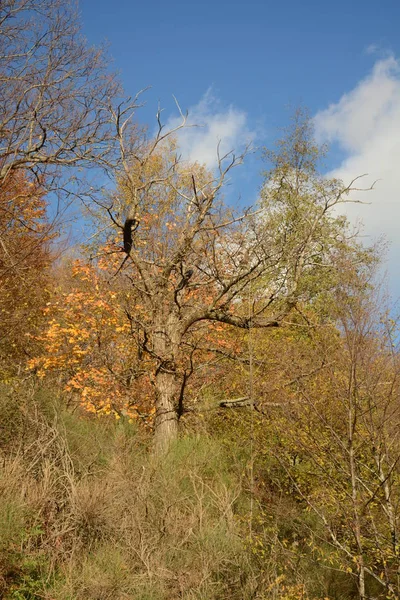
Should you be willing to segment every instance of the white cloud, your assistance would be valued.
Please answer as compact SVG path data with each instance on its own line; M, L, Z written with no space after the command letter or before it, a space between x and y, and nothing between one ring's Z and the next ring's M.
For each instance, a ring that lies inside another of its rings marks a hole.
M347 212L351 219L361 218L365 228L365 233L374 238L385 235L391 245L389 256L390 264L390 273L392 280L398 275L393 269L395 260L397 266L400 256L400 81L400 61L391 56L376 62L370 74L356 85L353 90L343 95L341 99L316 115L315 122L317 137L322 140L337 144L344 152L345 157L342 162L330 175L341 178L347 183L356 176L367 173L361 184L367 186L377 179L374 191L364 193L355 193L352 197L372 204L363 206L357 205L350 206Z
M217 149L219 144L219 152L221 156L233 150L237 155L243 147L255 140L255 133L249 129L247 114L233 106L223 107L209 89L199 103L189 108L188 127L179 131L178 138L181 153L184 159L192 161L197 161L204 164L211 169L216 168L218 161ZM166 126L169 130L178 126L181 120L178 116L168 120Z

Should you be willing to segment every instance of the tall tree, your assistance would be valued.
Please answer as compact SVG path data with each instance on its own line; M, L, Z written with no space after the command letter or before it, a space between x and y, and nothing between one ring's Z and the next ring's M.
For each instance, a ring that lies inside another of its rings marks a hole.
M165 133L161 124L155 138L149 138L130 125L134 108L121 105L111 110L120 149L118 168L108 172L114 177L115 192L108 191L103 197L93 197L99 227L98 268L106 273L116 303L120 303L129 324L130 342L136 351L131 383L135 373L142 378L144 371L137 362L143 361L154 390L156 446L165 449L178 434L178 422L186 407L185 388L196 367L216 349L215 340L227 326L245 330L254 328L271 329L285 324L292 312L311 302L316 306L323 294L339 285L342 261L364 264L369 254L359 246L344 218L337 214L338 205L347 201L352 187L323 177L317 169L321 151L314 142L309 120L298 114L275 153L270 153L271 169L267 174L258 206L238 214L224 204L221 195L227 176L244 159L230 154L219 157L218 168L212 174L200 165L188 163L180 159L174 131ZM53 326L48 331L52 343L59 330Z
M119 84L109 71L103 50L89 47L80 32L80 25L76 3L72 0L5 0L0 3L0 198L0 274L3 297L3 316L9 315L9 331L2 331L2 339L11 347L25 345L26 337L19 335L9 344L11 331L21 331L22 322L27 320L26 306L38 307L36 292L42 282L41 266L48 258L48 249L44 247L51 237L50 222L46 223L44 195L48 191L53 211L59 215L62 211L55 196L74 197L79 191L79 179L83 179L83 171L77 178L77 168L101 167L106 157L108 165L114 148L107 108L111 100L119 91Z
M123 239L125 258L118 272L119 279L130 282L134 306L127 304L126 312L141 352L152 357L155 364L153 375L156 408L155 425L156 444L164 448L177 436L179 416L183 413L184 388L196 358L197 342L211 322L246 329L253 327L270 328L280 326L300 301L313 299L319 291L335 285L338 261L345 254L360 260L360 248L349 233L345 218L337 216L337 206L347 200L352 187L337 180L327 180L317 171L321 151L313 141L310 121L299 113L277 151L269 154L273 169L267 174L259 206L238 215L224 205L221 195L227 176L245 157L230 154L219 156L217 170L210 174L203 167L180 160L174 139L176 131L165 132L160 122L156 138L139 137L129 124L132 117L129 107L121 105L112 111L120 148L119 169L114 174L119 192L100 204ZM247 300L251 294L252 308L249 314Z

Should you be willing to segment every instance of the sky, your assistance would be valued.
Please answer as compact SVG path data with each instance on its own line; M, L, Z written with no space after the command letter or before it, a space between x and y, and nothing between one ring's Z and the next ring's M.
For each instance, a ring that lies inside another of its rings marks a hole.
M114 67L119 73L127 93L134 95L138 90L151 86L143 97L146 103L137 118L152 127L159 102L164 109L164 119L170 127L176 123L177 113L174 96L184 111L188 109L190 121L203 126L187 130L179 141L186 157L203 161L211 168L215 165L217 144L220 140L223 148L240 150L250 140L254 147L271 146L296 106L305 105L313 116L318 140L329 143L328 174L342 178L346 183L358 175L367 174L361 183L367 187L377 180L373 191L353 196L366 203L352 205L346 210L350 219L363 225L363 234L367 243L385 235L388 242L387 265L389 288L395 301L400 295L400 226L400 0L338 0L234 1L220 0L186 1L80 0L84 33L91 44L108 43ZM261 181L262 164L256 154L250 156L246 167L237 172L232 188L245 205L255 202Z

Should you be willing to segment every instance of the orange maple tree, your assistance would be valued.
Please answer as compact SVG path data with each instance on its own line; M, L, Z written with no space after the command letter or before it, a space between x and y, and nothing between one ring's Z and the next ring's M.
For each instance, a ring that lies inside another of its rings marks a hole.
M147 422L151 419L152 412L150 384L147 365L140 361L131 340L133 334L120 300L120 294L108 284L101 271L83 260L77 260L68 266L68 281L56 288L43 311L46 317L46 326L39 338L43 348L42 353L30 361L30 367L36 370L39 377L44 377L47 372L55 372L62 375L63 387L73 401L78 401L85 410L99 414L114 414L117 418L123 415L133 418L140 418Z

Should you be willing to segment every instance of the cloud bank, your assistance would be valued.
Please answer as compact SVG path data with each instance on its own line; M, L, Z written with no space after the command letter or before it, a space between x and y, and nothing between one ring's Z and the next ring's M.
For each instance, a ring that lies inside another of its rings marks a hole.
M376 180L375 190L365 193L353 193L352 198L370 203L364 206L354 205L348 207L347 214L353 220L359 217L364 225L365 233L373 239L385 235L390 243L389 260L390 276L398 294L400 290L400 282L393 280L398 279L398 274L394 268L400 258L400 61L392 56L376 62L370 74L362 80L350 91L342 96L338 102L319 112L314 119L318 140L337 144L343 152L344 158L341 164L329 174L341 178L347 183L357 175L368 174L359 184L366 187Z
M247 113L232 106L223 107L218 99L209 90L197 104L189 108L188 127L180 130L177 136L181 153L184 159L205 164L209 169L214 169L218 163L218 143L220 156L230 151L234 150L236 154L255 139L255 133L249 129ZM178 116L167 120L166 127L170 129L177 127L181 121Z

